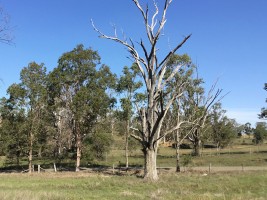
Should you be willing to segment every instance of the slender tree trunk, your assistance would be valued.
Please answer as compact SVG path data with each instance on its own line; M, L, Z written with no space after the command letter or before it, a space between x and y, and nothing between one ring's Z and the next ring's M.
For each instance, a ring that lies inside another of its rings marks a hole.
M39 147L38 154L38 158L42 158L42 147L43 146Z
M80 133L77 133L76 138L76 146L77 144L76 150L77 152L76 157L77 155L76 162L76 170L74 171L78 172L76 171L80 171L80 167L81 153L81 137Z
M129 157L128 153L129 139L130 124L129 118L126 123L127 123L126 131L125 140L125 154L126 163L125 165L127 169L129 166Z
M195 156L200 156L200 152L201 142L200 137L199 130L197 127L194 133L193 140L193 150L192 155Z
M180 136L179 129L177 129L176 132L176 172L180 172Z
M177 173L180 172L180 131L179 127L176 131L176 171ZM180 98L178 98L177 101L177 126L180 122Z
M81 154L81 150L82 140L80 128L78 123L76 123L75 119L74 122L74 130L76 137L76 170L75 170L76 172L80 171L80 166Z
M28 162L28 168L30 174L32 171L32 161L33 147L33 134L31 131L30 136L29 147Z
M157 147L155 147L154 149L149 148L143 149L144 156L145 158L144 175L144 179L152 181L155 181L159 179L158 174L156 166L157 151Z

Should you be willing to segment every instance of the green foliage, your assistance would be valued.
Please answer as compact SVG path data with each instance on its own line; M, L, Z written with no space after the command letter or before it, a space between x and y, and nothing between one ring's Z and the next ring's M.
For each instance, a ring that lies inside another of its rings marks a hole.
M20 158L26 154L27 144L27 135L26 118L24 114L14 103L14 101L10 101L10 99L2 98L0 101L1 123L0 129L1 151L1 155L3 155L7 156L8 160L9 163L13 163L14 164L19 165L20 161Z
M256 127L254 131L254 135L255 143L258 144L263 142L263 141L267 136L267 124L264 122L258 122L256 125Z
M123 75L119 78L116 89L118 93L119 93L124 96L120 99L120 101L122 110L120 116L122 121L123 120L131 120L131 118L134 112L133 111L133 103L135 102L139 102L141 99L137 97L142 94L137 92L142 86L142 82L137 80L138 76L138 72L136 64L133 64L131 68L128 68L126 65L123 69Z
M98 133L92 133L95 127L107 114L117 101L107 92L115 87L116 77L110 70L108 66L104 65L97 67L100 63L100 57L97 52L89 48L87 49L82 45L77 45L72 51L64 53L59 59L58 63L58 67L53 70L49 75L49 89L50 103L54 110L51 110L54 115L56 113L55 123L57 124L57 133L55 134L56 144L55 149L58 149L58 153L64 145L65 148L67 145L69 150L75 148L77 153L77 160L84 143L90 143L91 152L98 152L92 156L101 157L101 153L107 151L102 149L98 145L98 139L105 135ZM93 144L93 138L95 138L95 147ZM103 140L108 145L109 141ZM68 137L67 141L63 139ZM86 137L85 141L82 140Z
M217 143L217 147L223 148L230 144L232 140L236 137L237 137L237 133L235 128L234 125L234 121L229 119L224 115L226 111L224 110L222 110L221 105L220 103L217 103L212 106L212 110L210 116L210 121L211 131L210 136L213 142L214 141L216 145Z
M105 154L109 152L113 142L112 136L110 133L99 131L100 132L95 132L87 136L84 141L84 158L91 160L95 159L102 160L105 158Z
M33 62L21 70L20 77L21 82L18 84L12 84L8 89L9 99L1 99L1 109L3 124L1 128L2 136L5 137L6 147L6 155L11 159L16 158L16 164L19 165L19 158L27 154L31 154L32 150L42 143L43 144L45 143L47 132L45 119L47 94L46 85L46 69L44 65Z
M245 134L247 134L249 137L253 132L253 131L251 127L251 123L247 122L244 126L244 130Z

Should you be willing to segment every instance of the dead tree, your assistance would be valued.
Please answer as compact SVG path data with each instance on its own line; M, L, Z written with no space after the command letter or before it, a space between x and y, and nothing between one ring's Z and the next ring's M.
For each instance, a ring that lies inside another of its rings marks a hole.
M166 74L167 68L167 63L169 59L176 51L182 47L185 42L189 39L191 35L186 36L184 39L169 52L167 52L164 58L160 61L157 55L158 50L157 45L162 35L163 29L166 23L166 13L173 0L165 0L163 10L162 9L160 20L157 20L159 13L159 8L155 1L154 2L155 11L149 19L149 10L148 6L144 9L140 4L138 0L133 0L133 2L140 12L143 18L147 36L149 43L149 47L145 47L143 39L138 43L143 51L139 53L132 39L127 40L121 39L117 36L116 31L114 36L109 36L103 33L96 27L92 20L92 25L94 29L99 35L99 37L112 40L126 47L131 56L138 67L145 85L146 91L146 105L138 108L141 128L136 130L140 133L131 135L142 144L145 161L144 166L144 179L157 180L158 176L156 165L157 152L159 141L168 134L176 130L180 125L175 125L168 130L166 130L161 134L161 130L163 122L169 109L177 97L182 94L179 92L169 92L165 90L166 86L174 77L178 72L181 65L174 67L171 73Z

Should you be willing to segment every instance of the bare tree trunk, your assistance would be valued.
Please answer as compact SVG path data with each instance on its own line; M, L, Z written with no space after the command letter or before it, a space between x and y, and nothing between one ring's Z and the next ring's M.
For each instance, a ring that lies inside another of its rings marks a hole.
M33 134L31 131L30 135L29 148L28 163L28 168L30 174L32 171L32 161L33 147Z
M77 147L76 148L77 153L76 154L77 158L76 159L76 170L74 171L77 171L75 172L80 171L80 167L81 153L81 137L80 133L77 133L76 138L76 143Z
M38 158L42 158L42 146L40 146L38 152Z
M130 124L130 122L128 118L126 123L127 123L126 131L125 140L125 155L126 163L125 165L127 169L129 166L129 157L128 153L129 139Z
M76 137L76 170L75 170L76 172L80 171L80 167L81 153L81 151L82 139L79 125L74 119L74 130Z
M179 129L177 129L176 132L176 172L180 172L180 136Z
M145 158L144 175L144 179L145 179L149 180L154 181L158 180L158 175L156 165L156 160L157 154L156 147L154 150L153 148L151 149L145 148L147 149L143 149L144 156Z
M177 128L176 133L176 171L177 173L180 172L180 128L181 127ZM180 98L177 98L177 126L180 122Z

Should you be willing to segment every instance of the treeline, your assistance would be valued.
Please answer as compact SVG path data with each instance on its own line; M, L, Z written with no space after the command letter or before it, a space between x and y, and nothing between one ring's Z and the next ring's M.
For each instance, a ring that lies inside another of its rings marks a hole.
M125 135L125 148L126 166L128 167L129 136L139 141L142 136L139 131L142 124L139 118L142 106L147 103L146 95L140 73L135 63L130 67L125 67L120 78L110 71L109 67L101 63L101 59L97 52L91 49L86 49L83 45L79 45L71 51L64 53L58 60L58 65L51 72L47 73L45 65L32 62L22 69L20 75L20 82L12 84L7 91L8 97L3 97L0 101L1 122L0 127L0 150L1 156L5 156L7 162L19 166L22 159L28 158L28 166L31 173L34 159L48 158L58 162L63 159L75 159L76 171L80 171L81 159L92 162L96 159L103 159L105 154L109 152L110 148L114 142L113 138L114 134ZM201 146L207 142L215 144L218 148L222 148L230 144L232 139L244 130L244 126L240 126L233 120L228 118L221 106L222 90L217 90L215 83L208 92L203 88L204 80L198 77L197 71L189 56L185 55L174 55L170 57L166 74L166 80L176 66L181 66L176 76L165 85L166 96L161 92L162 98L169 98L175 91L179 93L167 113L162 124L162 131L159 142L172 142L177 149L185 140L193 146L193 155L198 156ZM172 131L164 132L170 130L170 126L176 128Z

